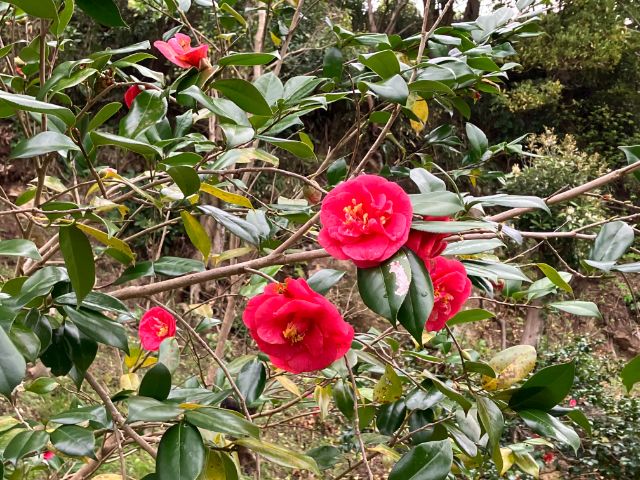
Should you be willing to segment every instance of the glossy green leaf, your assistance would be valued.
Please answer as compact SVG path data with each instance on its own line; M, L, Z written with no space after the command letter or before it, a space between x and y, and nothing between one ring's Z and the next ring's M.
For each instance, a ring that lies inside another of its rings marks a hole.
M55 378L47 377L39 377L25 386L25 390L40 395L44 395L50 393L56 389L60 385Z
M196 193L200 190L201 181L198 175L193 167L185 166L175 166L168 169L167 172L171 177L175 183L181 190L185 197L187 197Z
M333 399L341 413L349 420L353 420L355 413L355 403L356 399L352 386L341 379L334 384L332 391Z
M625 253L634 240L634 233L633 228L624 222L620 221L614 221L606 224L602 227L595 240L591 254L590 259L599 262L615 262Z
M24 358L14 345L3 328L0 328L0 391L5 397L9 398L15 387L21 383L26 373L26 363Z
M7 104L16 109L31 112L42 113L52 115L61 119L68 127L75 123L75 117L71 110L67 108L44 102L38 100L34 97L25 95L8 93L4 91L0 91L0 105ZM40 0L32 0L36 1Z
M574 300L576 301L567 301L550 303L549 306L558 310L559 310L576 315L590 317L601 318L602 316L596 304L592 302Z
M107 121L120 111L122 107L122 103L118 102L112 102L102 107L91 119L88 125L87 130L92 131L103 125Z
M452 192L444 191L438 191L429 193L413 194L409 195L413 208L414 214L428 216L451 216L465 209L464 204L460 196Z
M347 164L345 159L342 158L332 163L328 168L326 174L328 183L333 186L337 184L345 179L347 174Z
M256 115L271 116L272 112L270 107L258 89L252 84L245 80L236 78L234 79L224 79L213 82L211 87L219 91L238 106L245 111Z
M108 27L126 27L127 25L122 18L119 10L114 0L102 0L98 1L92 0L76 0L78 7L97 22Z
M107 294L100 292L92 292L87 295L79 305L75 293L72 292L55 298L55 302L58 304L63 305L81 306L88 309L102 312L103 311L111 312L124 315L130 315L130 311L128 307L119 300Z
M339 48L335 47L330 47L326 49L323 60L323 76L330 78L336 78L340 79L342 76L344 61L344 56L342 52Z
M411 265L406 253L401 250L380 265L370 268L358 268L357 275L359 292L363 301L371 310L385 318L395 325L401 307L409 292L412 280Z
M140 384L139 391L139 395L145 397L153 398L160 401L165 400L168 396L171 389L171 374L168 368L163 363L158 363L149 370L145 374Z
M537 263L537 265L547 278L555 285L565 291L569 293L573 293L572 287L568 284L556 270L556 269L545 263Z
M575 362L569 362L564 364L554 365L544 368L536 373L513 394L509 402L509 406L515 410L522 410L531 409L547 411L562 402L568 395L573 385L575 377Z
M233 53L225 56L218 59L217 63L221 66L243 66L266 65L279 58L280 58L279 53L276 51L269 53L265 52L255 53Z
M636 383L640 382L640 355L637 356L625 365L621 372L622 381L624 385L629 393L633 387Z
M149 128L161 121L166 115L168 107L167 100L163 97L161 92L156 90L142 90L135 98L127 115L122 119L120 129L121 134L131 138L135 138Z
M399 460L394 466L389 475L389 480L445 480L450 472L453 460L453 454L450 440L442 440L423 443L414 447Z
M127 422L132 423L138 421L147 421L164 422L172 420L183 412L175 403L163 402L151 398L134 396L128 400L128 411Z
M204 212L204 213L210 215L232 233L242 239L249 243L256 245L260 244L260 236L256 227L247 221L218 208L207 205L198 207Z
M342 279L346 272L332 269L323 269L316 272L310 277L308 278L307 283L312 290L323 295L326 293L336 284Z
M545 412L537 410L523 410L518 412L520 416L525 422L527 426L539 434L546 437L554 439L571 447L576 453L580 445L580 438L572 428L564 424L556 418Z
M364 54L359 56L359 61L383 79L386 79L400 73L400 64L395 53L391 50L384 50L370 54Z
M29 158L53 152L66 152L70 150L79 151L80 149L69 137L56 132L49 131L40 133L30 138L20 141L14 148L11 153L11 158Z
M238 437L247 435L258 438L260 435L260 430L258 426L247 420L240 414L234 411L225 409L204 407L193 410L190 410L185 413L185 419L190 423L197 427Z
M15 465L17 461L29 454L41 452L45 447L49 439L49 435L45 431L39 430L30 430L18 433L15 437L13 437L3 452L3 459L10 462Z
M128 354L128 348L127 333L122 325L97 312L81 309L77 310L67 306L62 307L68 316L78 327L82 333L98 342L118 348Z
M422 335L425 324L431 313L434 303L434 295L432 281L423 261L412 251L406 249L405 253L409 262L411 273L411 282L408 293L403 302L398 313L397 320L411 334L418 344L422 344Z
M500 442L504 426L504 418L502 412L493 401L486 397L476 396L478 417L489 439L487 446L491 454L491 456L499 472L502 468L502 457L500 453Z
M91 245L88 239L84 233L74 225L59 228L59 242L60 248L77 300L81 302L93 288L95 283L95 265Z
M406 104L409 93L409 90L406 82L402 76L396 74L389 78L377 83L371 82L361 82L364 84L375 94L379 97L385 100L402 105Z
M94 452L95 444L95 438L93 433L89 429L74 425L64 425L59 427L51 433L51 441L55 448L66 455L80 457L86 457L95 458Z
M205 270L205 264L201 261L188 258L164 256L153 262L153 268L155 273L172 277L181 276L190 273L201 272Z
M57 18L57 8L55 2L52 0L7 0L7 2L18 7L28 14L36 17L43 18L53 19Z
M315 159L316 157L312 148L304 142L294 140L258 135L257 138L287 151L300 158L307 159Z
M135 140L125 137L103 132L91 131L90 135L94 145L99 146L110 145L117 146L130 151L144 155L156 155L161 156L162 154L161 150L154 146L144 142Z
M243 446L251 450L260 455L268 461L284 467L306 470L320 476L322 476L314 459L308 456L290 450L282 446L260 440L250 437L245 437L234 441L235 444Z
M480 160L488 148L488 141L486 136L483 131L476 126L470 123L466 123L466 131L469 144L469 153L473 161L477 161Z
M459 312L447 321L447 325L451 326L485 320L491 318L495 317L495 314L486 310L482 309L471 309L467 310L463 310Z
M495 250L497 248L505 247L505 244L501 240L495 239L488 240L471 240L453 241L448 243L443 255L471 255Z
M198 429L185 422L173 426L164 433L159 446L156 462L156 475L159 480L196 480L205 467L206 452L203 441Z
M32 241L21 239L12 239L10 240L6 240L0 241L0 256L23 257L32 259L38 261L42 259L37 247Z
M402 425L406 415L406 405L404 399L401 399L394 402L383 405L377 409L376 416L376 428L384 435L392 436Z
M264 390L266 383L266 370L263 363L256 359L246 362L238 375L236 382L238 388L248 404L255 402L260 396Z

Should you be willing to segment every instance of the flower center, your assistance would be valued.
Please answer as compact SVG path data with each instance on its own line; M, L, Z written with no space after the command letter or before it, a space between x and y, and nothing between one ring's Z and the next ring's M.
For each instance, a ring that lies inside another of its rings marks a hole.
M287 287L286 283L277 283L275 287L275 290L277 294L282 294L286 293L287 289Z
M157 338L162 338L166 336L168 333L168 326L164 324L163 324L157 329L156 334L159 337Z
M289 343L293 345L303 340L305 336L304 333L299 332L298 329L294 323L290 322L286 328L283 332L283 336Z
M346 226L358 226L364 229L368 227L371 219L369 213L365 211L363 204L358 202L353 197L351 205L348 205L343 208L344 216L343 224ZM388 215L380 215L378 218L379 223L383 225L388 221Z
M434 299L436 302L440 302L445 308L449 308L449 303L455 298L451 294L438 287L435 291L434 294Z

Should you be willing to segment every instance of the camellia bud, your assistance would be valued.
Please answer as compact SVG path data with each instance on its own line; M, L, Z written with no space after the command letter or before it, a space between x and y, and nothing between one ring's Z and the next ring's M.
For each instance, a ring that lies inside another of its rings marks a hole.
M320 203L322 199L322 192L318 189L311 185L307 184L303 188L303 193L305 197L309 202L309 203L314 205Z

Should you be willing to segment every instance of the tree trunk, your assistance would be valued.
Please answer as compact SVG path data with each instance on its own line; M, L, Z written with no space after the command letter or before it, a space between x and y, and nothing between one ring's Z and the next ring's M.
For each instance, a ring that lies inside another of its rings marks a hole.
M371 32L377 32L377 28L375 20L375 14L373 6L372 0L368 0L367 2L368 16L369 24L369 28Z
M542 310L538 308L528 308L523 332L521 342L524 345L530 345L536 347L543 332L544 328L544 319L542 315ZM533 300L532 305L539 305L541 302Z
M480 7L480 0L468 0L463 17L463 21L472 21L477 19L479 15Z

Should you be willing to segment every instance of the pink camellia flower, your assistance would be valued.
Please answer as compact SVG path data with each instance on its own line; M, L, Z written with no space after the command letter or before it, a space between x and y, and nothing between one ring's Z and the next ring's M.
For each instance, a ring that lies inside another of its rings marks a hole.
M318 237L319 244L333 257L342 260L351 259L359 268L367 268L375 266L392 256L404 245L409 235L413 212L410 198L400 186L377 175L362 175L339 185L328 194L322 203L321 216L322 228Z
M134 86L129 87L125 93L124 95L124 99L126 106L130 109L132 104L135 99L143 90L143 88L137 85L132 85Z
M264 292L249 301L243 315L243 321L261 351L269 355L271 362L277 367L292 373L310 372L323 369L344 355L349 350L355 331L342 317L334 305L323 296L313 291L304 279L295 279L287 278L285 283L274 283L267 285Z
M49 461L55 457L55 456L54 452L47 450L43 452L42 457L45 461Z
M154 46L171 62L183 68L200 67L201 60L205 59L208 55L208 45L204 44L195 47L191 47L191 37L180 33L177 33L174 37L168 40L168 42L160 41L154 42Z
M577 406L577 400L572 398L569 401L569 406L572 408Z
M166 338L175 336L176 328L176 320L168 311L161 307L153 307L142 316L139 326L139 335L142 346L145 350L152 351L157 351L162 341Z
M427 264L433 284L434 292L434 304L433 309L426 323L426 327L428 331L438 331L445 327L446 322L456 314L461 308L470 295L471 291L471 283L467 276L465 268L463 264L457 260L453 259L448 259L439 256L432 260L431 265Z
M410 249L414 252L426 263L438 256L445 250L447 243L445 240L448 236L448 234L433 233L415 230L411 230L406 245ZM440 217L424 216L423 221L450 221L451 217Z

